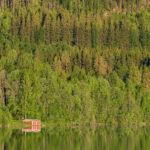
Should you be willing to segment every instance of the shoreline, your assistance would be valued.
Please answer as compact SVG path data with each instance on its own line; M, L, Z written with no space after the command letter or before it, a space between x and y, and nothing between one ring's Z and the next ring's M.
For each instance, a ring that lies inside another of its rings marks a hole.
M68 123L55 123L41 122L41 128L48 127L121 127L121 126L125 127L129 127L133 126L140 127L149 126L150 124L150 123L143 122L137 123L115 123L117 124L111 123L112 124L104 123L88 123L84 122L84 123L79 122L81 123L76 122ZM31 126L27 124L23 124L22 121L12 121L12 122L5 124L0 124L1 129L3 127L29 127Z

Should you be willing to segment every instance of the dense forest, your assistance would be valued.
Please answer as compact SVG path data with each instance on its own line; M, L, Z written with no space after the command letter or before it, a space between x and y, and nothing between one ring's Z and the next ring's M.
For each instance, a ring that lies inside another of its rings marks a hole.
M114 124L119 123L123 123L128 124L133 123L150 122L150 4L149 0L1 0L0 3L0 122L5 123L14 120L20 120L26 118L38 118L45 122L58 123L110 123Z

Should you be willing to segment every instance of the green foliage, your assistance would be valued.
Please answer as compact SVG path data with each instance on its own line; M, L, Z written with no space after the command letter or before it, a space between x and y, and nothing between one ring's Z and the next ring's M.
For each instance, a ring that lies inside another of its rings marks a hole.
M110 0L83 0L73 1L75 0L57 1L58 0L48 1L44 0L42 1L38 0L30 2L22 1L14 2L17 0L14 0L10 7L2 8L3 11L0 12L0 43L5 47L7 42L12 42L12 44L16 44L16 40L27 41L31 44L31 43L42 44L50 44L63 41L70 45L75 45L88 48L105 47L105 46L126 49L132 49L140 46L144 49L149 48L150 30L149 26L150 16L149 11L146 6L146 2L143 0L134 2L137 4L126 1L118 1L114 0L113 2ZM2 0L4 3L9 4L6 0ZM143 10L141 5L145 5L145 9ZM17 3L19 5L14 5Z
M0 43L2 43L2 44L8 40L10 35L11 23L11 19L12 15L10 11L6 10L5 12L0 12L0 21L1 19L0 24Z
M0 3L0 93L0 123L5 123L12 119L37 118L43 121L57 123L84 122L113 123L127 123L148 122L150 114L149 104L150 98L150 50L150 30L149 26L150 12L146 5L144 0L137 1L107 0L62 0L44 1L36 0L26 1L15 0L9 5L9 1L3 0Z
M98 44L98 40L99 36L98 38L99 33L97 24L95 23L93 23L92 26L92 47L95 48L96 48Z
M8 117L2 117L0 122L8 122L11 118L15 119L34 118L38 118L44 121L57 123L64 122L88 122L111 123L128 123L147 122L149 119L149 99L150 97L149 92L150 90L148 82L149 74L148 63L147 61L144 65L141 60L145 61L150 55L148 51L144 51L145 55L141 55L142 52L135 53L134 50L127 53L126 51L107 50L103 51L92 50L85 50L86 54L83 55L83 50L78 50L78 48L69 46L65 44L61 44L57 43L49 46L39 46L30 52L26 52L23 50L18 51L13 49L7 49L7 55L3 55L0 60L1 67L0 78L0 91L1 107L0 109L2 116L7 112ZM95 65L90 65L90 59L94 59L103 60L99 68L101 74L97 74L97 70L95 70ZM126 66L125 70L120 66L130 62L130 66ZM135 57L141 56L140 60L136 60ZM105 67L102 65L105 60ZM143 90L139 90L141 86ZM143 70L143 65L145 66Z

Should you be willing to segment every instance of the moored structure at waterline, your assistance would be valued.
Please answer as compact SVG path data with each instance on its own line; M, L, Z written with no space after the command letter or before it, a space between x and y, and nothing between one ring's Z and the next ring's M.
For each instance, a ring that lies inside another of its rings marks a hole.
M24 122L22 123L27 124L33 126L40 126L41 124L40 120L34 119L26 119L22 121Z

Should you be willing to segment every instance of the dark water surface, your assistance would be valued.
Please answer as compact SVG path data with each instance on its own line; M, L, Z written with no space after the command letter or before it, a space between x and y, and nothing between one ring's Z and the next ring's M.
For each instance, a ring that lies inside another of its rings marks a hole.
M108 128L102 127L74 127L76 128L68 127L51 127L47 128L42 128L40 132L26 132L21 129L4 128L0 128L0 150L150 150L150 127L121 127L117 128L107 127Z

